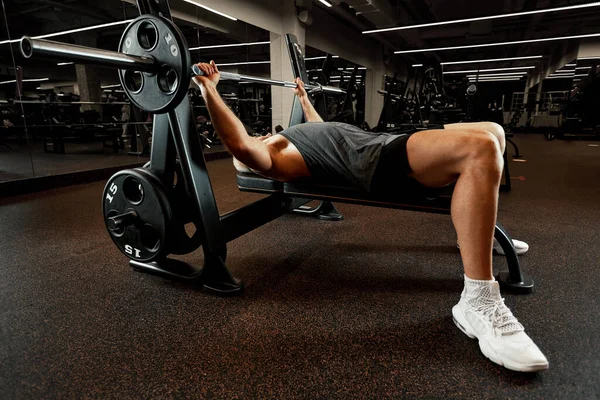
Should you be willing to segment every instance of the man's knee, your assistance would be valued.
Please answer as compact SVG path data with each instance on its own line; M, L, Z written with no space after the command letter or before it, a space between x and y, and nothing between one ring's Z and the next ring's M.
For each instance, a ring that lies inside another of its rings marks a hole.
M483 129L493 134L499 142L501 149L504 149L506 144L505 133L505 132L502 126L497 123L493 122L484 122Z
M469 148L470 162L478 168L484 168L491 173L497 174L501 174L503 165L502 149L496 135L486 130L482 130L478 136L472 136L469 140Z

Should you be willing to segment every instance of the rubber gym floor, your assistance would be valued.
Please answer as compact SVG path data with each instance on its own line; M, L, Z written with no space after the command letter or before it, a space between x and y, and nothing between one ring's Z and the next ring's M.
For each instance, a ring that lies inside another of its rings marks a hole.
M526 163L512 162L513 192L501 194L499 218L514 236L530 242L531 251L522 257L523 269L537 281L533 295L506 295L507 303L549 359L550 370L535 374L514 373L489 362L480 352L477 345L454 326L450 312L462 289L462 270L450 218L446 216L338 204L346 219L341 222L323 222L289 214L229 244L228 266L247 286L241 297L218 298L185 285L132 271L106 234L100 210L102 182L0 200L0 361L0 397L4 399L143 398L334 398L585 399L600 398L600 298L598 294L600 241L600 147L590 147L591 142L546 142L541 135L517 135ZM208 163L221 213L232 210L260 196L238 192L230 159ZM495 256L496 267L504 269L504 258ZM186 257L201 262L201 254Z

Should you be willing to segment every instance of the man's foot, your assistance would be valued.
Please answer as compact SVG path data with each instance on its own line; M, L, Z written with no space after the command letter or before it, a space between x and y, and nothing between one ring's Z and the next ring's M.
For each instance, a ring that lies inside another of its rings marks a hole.
M501 296L498 283L494 281L470 281L480 283L472 285L468 281L458 304L452 308L453 319L458 328L471 338L477 338L482 352L488 359L511 370L526 372L533 372L547 369L549 364L546 358L525 332L523 327L504 304L504 300Z
M513 240L513 244L515 248L517 255L522 255L528 252L529 248L529 245L525 242L514 239ZM505 255L505 253L501 246L499 242L494 238L493 247L493 251L501 255ZM461 249L460 248L457 242L457 248Z

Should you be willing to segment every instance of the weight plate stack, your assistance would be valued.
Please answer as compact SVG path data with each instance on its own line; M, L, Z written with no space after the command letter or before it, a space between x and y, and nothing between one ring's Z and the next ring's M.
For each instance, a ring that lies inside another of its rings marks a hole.
M119 70L119 78L124 89L131 101L140 108L149 112L158 114L167 112L174 109L184 98L187 94L191 77L191 57L184 38L181 32L172 21L151 15L142 15L135 20L126 28L119 45L119 51L126 54L153 58L158 68L158 73L145 73L137 71Z
M166 191L160 180L149 171L140 168L117 172L108 182L103 192L103 213L107 229L113 241L122 253L133 260L144 262L150 262L168 255L167 239L171 231L172 212Z

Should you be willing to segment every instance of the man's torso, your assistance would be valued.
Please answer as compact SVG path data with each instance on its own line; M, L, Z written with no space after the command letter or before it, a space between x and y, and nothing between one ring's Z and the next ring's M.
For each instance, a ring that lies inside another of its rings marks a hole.
M287 129L265 142L268 146L280 146L282 155L280 163L285 167L294 166L300 162L304 164L301 168L296 169L308 173L314 181L327 184L352 185L368 190L371 180L376 168L383 146L399 136L382 133L366 132L352 125L332 122L328 123L318 123L314 122L294 126ZM297 177L308 176L302 174Z

